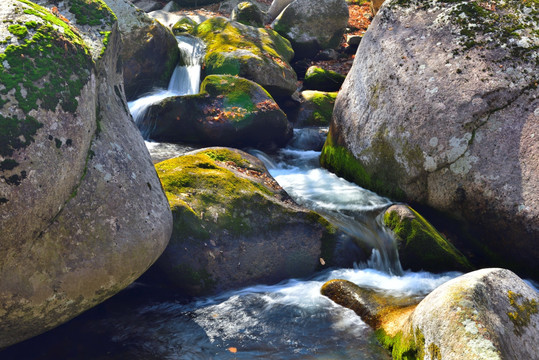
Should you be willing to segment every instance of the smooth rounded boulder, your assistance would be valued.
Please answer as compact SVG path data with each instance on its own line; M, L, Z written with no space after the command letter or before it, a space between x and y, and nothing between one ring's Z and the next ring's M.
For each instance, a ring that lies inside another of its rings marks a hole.
M293 135L291 126L284 113L267 91L254 82L243 78L227 75L210 75L205 78L201 85L200 93L195 95L169 97L157 104L153 105L148 109L146 117L139 124L141 130L148 133L150 139L161 141L193 143L208 146L216 145L241 147L246 146L253 146L261 148L283 147Z
M537 48L539 37L533 30L537 23L538 4L534 2L508 1L494 6L468 1L428 1L423 4L394 0L383 5L360 44L354 64L337 98L329 136L321 157L323 166L352 180L364 187L395 199L416 202L442 212L460 222L461 232L472 250L488 265L503 264L521 274L538 278L539 238L539 143L536 135L539 131L539 104Z
M132 122L127 110L125 96L121 89L122 73L119 65L120 38L115 15L100 1L87 1L81 9L76 2L64 3L53 11L24 0L5 0L2 5L0 35L8 44L0 52L0 216L1 239L0 248L0 349L57 326L110 297L130 284L154 262L168 243L172 225L171 213L141 136ZM51 9L55 4L45 4Z
M104 0L118 18L118 24L123 43L121 52L125 92L128 102L156 88L166 88L170 78L180 58L177 41L172 32L158 21L149 17L146 13L139 10L127 0Z
M311 0L295 0L287 6L271 24L272 28L290 41L295 52L296 59L311 58L315 56L320 50L337 48L342 40L343 35L348 23L349 15L348 6L345 0L323 0L317 1L314 5Z
M336 238L336 230L321 216L296 204L268 173L263 163L255 157L241 151L229 148L207 148L156 164L157 172L164 186L174 217L174 229L170 244L152 270L152 279L191 296L205 295L261 283L275 283L288 278L307 276L320 266L320 257L330 261Z
M237 75L256 82L266 90L274 97L282 97L291 95L297 88L297 76L289 63L294 55L290 42L271 29L267 29L249 26L221 17L209 18L198 26L191 34L203 40L206 46L206 53L204 59L204 71L206 75L218 74Z

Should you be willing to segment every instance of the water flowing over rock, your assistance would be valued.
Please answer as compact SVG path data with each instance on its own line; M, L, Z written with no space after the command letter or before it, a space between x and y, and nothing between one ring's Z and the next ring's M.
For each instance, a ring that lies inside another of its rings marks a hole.
M216 17L207 20L200 24L192 34L202 39L206 45L206 53L204 61L206 75L217 74L237 75L256 82L275 97L291 95L297 88L297 77L289 62L293 57L294 53L289 42L273 30L248 26L220 17Z
M131 283L154 262L167 244L171 231L171 213L143 141L129 116L123 91L121 67L117 66L120 48L120 37L114 14L100 1L88 1L81 10L74 1L49 11L53 4L45 3L47 9L25 0L7 0L2 3L0 37L4 40L11 35L10 46L0 45L0 225L0 237L0 349L59 325L113 295ZM80 16L89 12L94 16ZM77 30L62 19L76 26Z
M210 75L202 82L200 93L196 95L186 96L176 96L167 98L149 108L146 116L138 126L148 133L149 138L160 141L185 142L210 146L215 145L240 147L245 146L255 146L265 148L271 148L285 145L292 135L292 128L285 115L272 98L264 89L254 82L241 78L228 75Z
M340 43L349 19L348 5L345 0L323 0L317 1L314 5L311 0L295 0L283 10L277 18L272 23L272 28L290 41L295 52L296 58L309 58L314 56L319 51L324 49L337 48Z
M511 1L484 3L465 1L390 1L383 5L361 42L354 64L337 99L329 135L321 159L323 166L356 181L359 185L396 199L414 201L449 214L469 227L470 239L466 241L491 265L502 262L516 271L539 278L537 263L539 248L536 243L539 238L539 92L537 86L539 70L537 51L539 40L536 31L538 2Z
M159 22L151 18L145 13L140 11L127 0L104 0L116 15L123 43L121 52L125 91L127 99L131 100L156 88L166 86L179 60L179 53L176 40L171 31Z
M202 295L260 283L274 283L289 278L310 275L319 265L321 255L329 259L335 231L322 217L295 204L269 174L261 161L254 157L238 150L226 148L208 148L156 164L156 168L164 187L174 215L174 231L169 245L156 265L166 276L157 275L156 279L167 280L189 295Z

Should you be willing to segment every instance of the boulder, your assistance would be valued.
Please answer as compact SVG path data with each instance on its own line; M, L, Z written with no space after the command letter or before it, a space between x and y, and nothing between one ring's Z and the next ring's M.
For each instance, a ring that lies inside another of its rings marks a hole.
M139 9L145 12L150 12L158 10L164 7L162 1L154 0L133 0L132 3Z
M417 212L409 206L405 205L392 205L385 211L383 219L384 225L394 233L397 244L399 256L403 269L409 269L413 271L418 271L422 270L432 272L459 271L463 272L472 270L473 268L463 254L446 238L441 234L426 220Z
M539 236L539 146L536 135L539 131L539 102L537 49L539 38L534 29L536 25L538 6L536 2L510 1L499 6L461 0L449 2L429 1L421 6L415 2L390 1L383 6L365 35L358 50L363 56L357 57L337 99L329 136L321 157L323 166L356 181L359 185L398 200L413 201L446 213L460 221L463 227L468 227L470 236L466 242L484 250L480 255L489 264L501 264L493 258L496 254L505 261L504 265L520 273L539 278L539 246L535 243Z
M165 189L174 217L174 231L169 245L153 271L154 278L173 284L174 288L192 296L209 294L260 283L275 283L288 278L307 276L320 266L320 257L331 258L328 252L334 245L334 228L316 213L296 205L269 174L261 161L246 153L231 148L207 148L156 164L156 169Z
M180 57L177 41L171 31L159 22L151 18L145 13L140 11L127 0L106 0L107 4L117 16L123 44L121 52L125 91L128 101L135 99L157 87L166 88Z
M197 24L194 20L186 16L177 21L172 27L172 30L175 35L179 35L186 34L190 33L196 28Z
M175 2L180 6L183 7L196 7L217 3L222 1L220 0L172 0Z
M345 76L334 71L324 69L320 67L316 66L310 66L307 70L305 76L303 84L303 88L306 90L316 90L330 92L334 92L339 90L341 86L345 79Z
M288 5L294 1L295 0L273 0L267 12L266 19L267 22L270 22L274 20Z
M270 95L259 85L249 80L229 75L210 75L204 79L201 85L200 93L196 95L170 97L149 108L146 117L139 126L142 129L149 129L149 137L154 140L162 141L194 143L204 145L215 145L240 147L251 146L266 148L272 148L276 146L284 146L292 136L292 129L285 115Z
M264 15L260 9L253 3L245 1L237 4L237 5L233 10L231 14L231 20L247 25L252 26L258 27L262 27L264 23Z
M539 333L539 294L511 271L498 268L490 268L472 272L453 279L438 287L416 305L414 299L396 298L378 293L370 289L361 288L346 280L332 280L323 285L321 293L337 303L353 310L368 324L375 329L378 339L391 351L393 359L452 359L456 360L479 359L530 359L536 357L537 349L536 340Z
M378 337L392 348L393 357L415 354L416 358L447 359L462 360L469 359L488 360L503 359L531 359L537 356L537 338L539 334L539 294L509 270L492 268L479 270L456 278L440 286L419 303L399 333L394 338L386 337L383 331L378 331Z
M204 40L206 47L206 54L204 58L204 70L206 75L221 74L237 75L256 82L274 96L289 96L297 89L297 77L289 62L293 57L294 53L289 42L273 30L248 26L220 17L216 17L207 20L200 24L192 34Z
M57 326L110 297L131 283L153 263L168 243L172 229L172 219L169 207L141 136L131 120L122 88L122 72L119 66L120 36L114 15L101 1L89 1L81 8L74 2L63 3L51 13L48 9L25 1L4 0L0 14L0 38L10 44L0 50L0 234L0 349ZM47 8L53 8L53 3L47 3ZM61 19L67 19L73 26Z
M306 58L312 58L320 50L338 47L342 39L345 30L347 26L349 17L348 6L345 0L325 0L317 1L315 6L311 0L295 0L283 10L271 25L274 30L290 41L294 50L297 59Z
M336 92L332 92L312 91L309 90L301 92L301 103L293 118L291 118L295 127L320 126L329 126L331 119L334 105L337 94Z

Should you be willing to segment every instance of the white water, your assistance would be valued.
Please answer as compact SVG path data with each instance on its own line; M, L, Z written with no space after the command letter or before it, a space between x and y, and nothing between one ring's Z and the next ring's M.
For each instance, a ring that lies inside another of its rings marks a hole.
M179 64L175 69L172 75L167 89L156 89L136 100L128 102L128 106L135 123L139 126L143 138L148 139L153 129L148 127L144 127L141 125L147 113L148 108L152 105L156 104L169 97L197 94L200 88L201 60L204 53L204 47L202 42L196 38L189 36L177 36L178 46L183 64Z

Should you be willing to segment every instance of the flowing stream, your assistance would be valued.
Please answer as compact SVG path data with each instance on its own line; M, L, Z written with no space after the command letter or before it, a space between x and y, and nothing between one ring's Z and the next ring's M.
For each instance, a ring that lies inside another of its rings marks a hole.
M391 357L376 341L372 330L352 311L339 306L320 294L320 288L328 280L337 278L349 280L361 286L394 296L421 299L438 286L458 275L458 273L432 274L424 272L415 273L402 270L392 237L380 225L380 215L389 204L389 200L342 179L319 167L316 138L324 129L296 130L293 144L272 157L257 151L251 151L264 161L274 177L297 202L317 211L343 230L358 243L373 250L369 260L357 264L353 268L329 269L305 279L293 279L274 285L260 285L186 302L178 299L166 292L141 283L136 283L104 303L56 329L0 352L1 359L128 359L132 360L173 359L374 359L387 360ZM158 90L128 105L136 122L149 105L169 96L197 93L200 69L196 59L186 67L176 69L168 90ZM176 146L147 142L150 152L161 159L178 155ZM187 53L200 55L199 45L181 42L179 47L188 46Z

